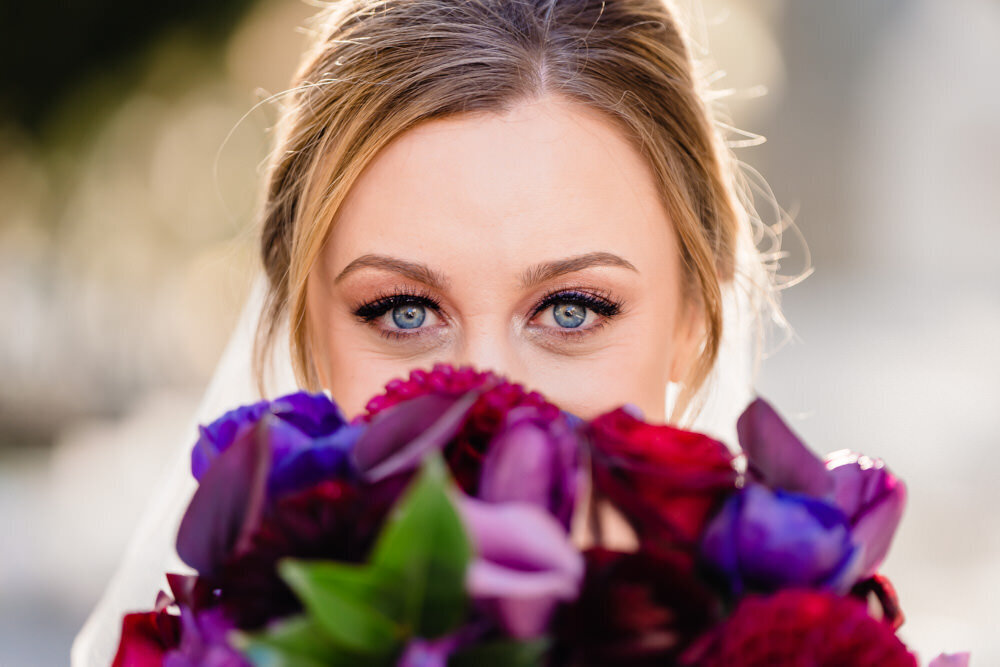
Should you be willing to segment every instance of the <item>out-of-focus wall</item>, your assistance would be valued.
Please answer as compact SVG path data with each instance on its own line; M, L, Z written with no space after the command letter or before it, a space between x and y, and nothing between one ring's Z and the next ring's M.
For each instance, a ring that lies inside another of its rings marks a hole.
M6 50L19 37L22 67L37 72L7 71L0 84L0 377L0 665L67 664L70 642L111 576L148 496L177 445L193 436L185 431L247 293L257 248L251 224L277 107L263 100L286 89L305 41L302 26L315 7L293 0L181 2L149 9L136 18L131 4L99 0L81 17L71 7L39 17L28 7L21 14L23 36L9 23L0 28ZM92 64L65 63L76 79L50 71L48 52L38 62L23 60L43 42L70 59L93 60ZM36 92L35 77L50 77L52 91ZM84 29L106 33L97 41L75 32Z
M738 157L761 172L807 241L814 274L781 294L797 338L766 359L758 386L818 452L850 447L882 457L909 483L910 504L885 569L896 585L907 617L902 633L926 661L938 650L974 649L974 665L1000 663L991 601L1000 587L1000 534L992 510L1000 501L989 463L1000 429L992 407L1000 393L1000 355L992 343L1000 334L1000 272L991 257L1000 240L1000 219L991 200L999 176L1000 88L993 83L1000 60L1000 7L990 0L704 0L705 42L724 75L711 87L735 91L724 99L736 128L767 137L764 144L736 149ZM256 249L251 224L274 108L257 102L285 88L305 40L299 28L315 8L296 0L264 0L241 7L228 2L228 28L209 37L174 20L123 59L83 77L36 123L0 115L0 451L0 665L63 664L73 635L108 580L158 472L183 433L248 289ZM804 269L805 247L789 229L780 272L792 276ZM759 199L766 222L776 220Z

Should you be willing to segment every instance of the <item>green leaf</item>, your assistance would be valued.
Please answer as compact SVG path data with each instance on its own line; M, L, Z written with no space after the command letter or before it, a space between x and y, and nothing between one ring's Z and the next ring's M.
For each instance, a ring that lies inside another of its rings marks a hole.
M234 632L232 643L256 667L334 667L363 664L357 655L337 650L313 620L305 616L297 616L281 622L266 630L255 633Z
M284 558L278 565L279 574L301 600L310 616L335 644L356 653L372 656L385 656L395 651L405 631L384 612L388 606L383 599L389 595L385 588L385 581L374 574L370 568L327 561L301 561Z
M503 640L488 642L470 647L455 654L448 660L448 667L533 667L544 664L544 657L549 648L549 641L546 637L534 640L522 642L511 640Z
M398 619L404 623L409 633L430 639L442 636L457 628L463 619L466 605L465 574L471 554L471 547L461 520L447 493L451 480L441 455L436 453L425 458L419 474L394 509L376 544L371 566L390 580L397 580L402 584L397 592L402 596L402 617Z

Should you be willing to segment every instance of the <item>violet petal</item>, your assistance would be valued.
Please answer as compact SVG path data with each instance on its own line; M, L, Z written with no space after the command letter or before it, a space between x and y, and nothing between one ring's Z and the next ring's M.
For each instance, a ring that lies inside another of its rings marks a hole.
M581 435L564 414L554 419L544 417L539 408L524 406L512 410L507 414L503 426L493 438L482 464L479 497L490 502L531 502L549 510L568 530L582 481L580 459Z
M790 586L828 587L841 592L855 582L847 577L857 560L859 551L852 541L847 520L835 506L807 495L771 490L762 485L751 483L736 496L728 500L722 511L709 524L702 542L702 553L706 561L729 582L730 589L738 595L748 590L768 591Z
M350 469L349 457L352 450L365 428L360 425L344 425L331 435L312 441L308 447L296 452L287 454L282 460L276 462L269 479L269 493L273 495L283 494L306 488L325 479L337 477L347 473Z
M259 522L266 499L266 487L271 458L269 443L269 426L275 417L265 416L252 430L248 430L212 462L205 472L180 523L176 547L181 559L203 576L210 576L221 562L232 550L237 549Z
M450 656L460 642L458 636L453 634L445 636L435 640L429 640L418 638L413 639L408 643L404 652L397 663L397 667L446 667Z
M739 442L746 455L749 471L767 486L824 498L833 491L833 484L822 461L811 452L781 418L770 404L758 396L744 411L738 419L737 426Z
M460 429L468 412L479 396L479 390L471 390L457 397L430 394L411 399L378 413L358 440L351 453L351 459L356 471L370 483L404 470L417 466L427 452L442 448Z
M935 657L928 665L928 667L968 667L971 655L970 652L959 652L948 654L942 653Z
M901 518L906 500L906 486L888 470L880 459L867 457L847 450L842 450L828 455L826 463L834 483L833 500L849 518L854 540L862 549L857 575L860 580L874 575L887 553Z
M318 437L334 432L347 423L338 405L334 402L324 393L316 393L298 392L277 398L271 403L270 411L311 437Z
M509 635L521 639L533 637L544 632L551 614L561 600L572 600L578 596L585 566L582 555L572 544L566 531L556 519L544 509L533 503L515 502L491 504L460 494L456 503L474 547L476 556L468 570L466 584L471 597L486 604Z
M270 403L266 400L238 407L225 413L209 424L198 426L199 437L192 450L191 459L192 473L196 480L200 480L212 461L244 432L260 419L269 409Z
M852 537L862 550L861 562L858 575L859 579L867 578L875 573L887 554L902 516L906 499L905 487L902 482L897 480L890 491L857 519L852 529Z

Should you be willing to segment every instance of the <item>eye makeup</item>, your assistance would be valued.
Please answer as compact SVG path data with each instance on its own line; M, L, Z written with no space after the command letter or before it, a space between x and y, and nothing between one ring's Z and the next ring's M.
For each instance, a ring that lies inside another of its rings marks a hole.
M546 293L530 311L526 321L530 322L547 309L562 304L572 304L581 306L599 316L599 320L592 325L580 328L563 327L556 325L533 325L535 332L542 331L544 335L554 335L566 340L580 340L602 328L623 311L624 303L605 289L561 287ZM420 306L432 311L440 318L446 320L441 303L428 289L409 286L396 286L388 290L378 292L373 299L356 303L351 306L351 312L359 321L374 328L385 338L396 341L414 340L430 333L437 326L416 328L409 330L380 326L378 320L394 309L401 306Z

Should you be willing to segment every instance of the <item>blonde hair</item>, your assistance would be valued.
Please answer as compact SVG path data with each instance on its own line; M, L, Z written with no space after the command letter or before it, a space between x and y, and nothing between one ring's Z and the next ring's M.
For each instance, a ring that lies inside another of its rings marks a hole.
M307 277L318 256L341 202L368 162L395 137L422 122L469 112L505 112L519 103L554 93L601 111L620 128L652 166L664 207L674 224L681 249L686 297L695 298L705 316L704 338L675 403L672 418L687 413L713 367L722 338L723 306L721 283L734 279L740 235L749 235L750 220L744 182L718 128L695 71L687 38L665 0L341 0L326 4L313 19L314 38L284 95L261 211L261 252L269 287L255 345L254 368L260 390L264 394L264 369L282 318L287 319L293 370L301 387L314 391L322 390L311 354L305 309ZM763 272L751 281L759 296L774 304Z

